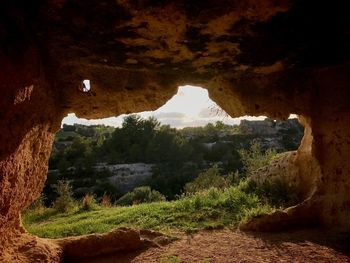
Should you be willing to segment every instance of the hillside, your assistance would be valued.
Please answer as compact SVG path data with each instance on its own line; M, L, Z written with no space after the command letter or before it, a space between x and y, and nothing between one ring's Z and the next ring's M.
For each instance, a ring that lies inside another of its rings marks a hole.
M198 174L214 164L218 164L223 175L242 170L242 164L238 151L249 148L252 142L258 142L265 149L274 149L281 152L297 149L303 134L303 129L296 119L290 119L286 121L275 121L268 119L261 121L242 121L240 125L226 125L221 122L200 127L189 127L177 130L161 124L155 118L143 119L135 114L125 118L122 128L116 128L100 125L92 126L76 125L63 125L62 129L56 134L54 146L49 165L48 180L44 191L48 205L55 197L52 187L59 179L67 179L71 181L74 193L78 199L88 193L93 193L100 198L105 192L115 201L123 194L138 186L147 185L165 195L168 199L172 199L183 192L184 185L198 176Z

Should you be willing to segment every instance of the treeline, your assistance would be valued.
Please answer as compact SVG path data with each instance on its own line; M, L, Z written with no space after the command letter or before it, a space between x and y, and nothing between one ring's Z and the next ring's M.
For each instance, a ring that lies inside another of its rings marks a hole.
M162 125L154 118L144 119L137 115L130 115L125 118L121 128L114 128L101 125L92 126L76 125L65 125L56 135L54 147L49 163L49 170L58 170L58 173L49 173L45 193L49 200L53 200L55 196L51 186L61 179L67 179L72 181L73 189L83 187L93 189L94 195L101 196L106 193L114 200L118 199L123 193L106 180L111 174L108 170L96 171L93 167L98 163L115 164L140 162L155 164L152 177L146 184L163 195L168 199L172 199L184 192L184 186L195 179L199 174L214 164L219 164L220 173L224 175L237 171L241 171L243 166L239 153L239 149L247 149L253 140L264 139L258 135L240 132L239 126L232 126L219 122L202 127L188 128L178 130L167 125ZM297 148L302 134L298 129L294 131L289 129L283 135L286 142L284 146L285 150L292 150Z

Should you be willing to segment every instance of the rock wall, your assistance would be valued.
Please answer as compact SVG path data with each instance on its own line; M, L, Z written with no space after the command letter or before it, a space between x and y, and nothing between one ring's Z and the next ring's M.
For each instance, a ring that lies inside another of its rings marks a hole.
M14 0L1 3L0 14L0 108L0 262L33 262L32 256L47 262L58 262L61 249L58 245L27 235L21 226L19 213L39 195L43 187L54 132L58 130L62 117L73 111L80 117L96 118L146 110L153 110L165 103L175 92L178 85L193 84L207 88L212 99L232 116L261 115L284 119L292 112L301 116L307 132L296 156L291 159L294 168L305 183L306 200L299 205L250 222L242 228L261 230L316 222L325 226L350 226L350 164L348 160L350 148L350 111L349 106L350 60L350 19L344 2L250 0L242 1L216 0L196 1L174 0L161 1L147 0L138 1L118 0L63 0L29 1ZM82 79L91 79L91 92L82 92Z
M15 63L0 56L2 66L0 76L1 82L0 86L2 91L0 121L1 130L0 143L1 147L0 156L0 261L7 262L30 262L34 254L48 261L53 260L59 260L57 246L51 246L25 234L25 230L21 227L20 212L38 197L44 185L46 178L48 158L50 154L54 136L53 132L60 126L57 126L60 118L59 113L54 111L54 96L50 94L50 90L40 71L40 62L37 54L32 48L23 54L23 58L19 57ZM32 244L33 250L26 256L28 244Z

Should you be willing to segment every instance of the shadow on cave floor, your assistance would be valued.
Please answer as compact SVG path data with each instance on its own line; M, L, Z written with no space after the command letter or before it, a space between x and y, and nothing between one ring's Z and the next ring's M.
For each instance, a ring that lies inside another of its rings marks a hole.
M147 262L147 263L172 262L276 262L350 262L350 237L349 232L331 231L316 229L308 229L275 233L247 232L248 233L227 229L220 230L208 230L200 231L192 235L184 236L179 240L164 246L158 247L153 247L128 253L126 252L121 252L109 255L86 259L75 259L65 260L64 262L108 263ZM171 261L172 257L179 261Z
M350 257L350 231L345 231L337 230L337 231L318 229L320 228L314 228L312 229L290 230L290 231L270 233L266 232L246 232L246 235L256 238L260 239L264 242L267 247L282 247L283 244L287 242L298 244L303 244L307 242L316 244L327 247L346 255Z
M150 248L145 248L135 251L126 252L122 253L118 252L111 254L99 256L97 256L89 258L83 258L79 259L75 258L68 258L64 259L63 263L126 263L133 262L134 257L135 258L149 249Z

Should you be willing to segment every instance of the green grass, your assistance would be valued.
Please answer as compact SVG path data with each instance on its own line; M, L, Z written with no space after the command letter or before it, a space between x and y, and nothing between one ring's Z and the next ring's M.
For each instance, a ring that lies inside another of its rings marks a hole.
M226 226L235 226L240 222L246 220L250 217L265 213L271 212L272 208L266 205L262 205L257 196L242 192L239 187L232 187L221 191L213 188L209 190L190 196L184 197L178 200L170 202L159 202L146 204L142 204L126 207L97 207L92 211L87 211L77 208L67 213L58 213L52 208L48 208L41 211L26 211L22 216L24 225L29 232L38 236L43 237L55 238L93 233L103 233L117 227L126 227L141 228L161 231L166 233L191 232L203 229L209 229L218 228Z
M176 256L166 256L163 258L161 258L160 263L181 263L180 259Z

